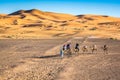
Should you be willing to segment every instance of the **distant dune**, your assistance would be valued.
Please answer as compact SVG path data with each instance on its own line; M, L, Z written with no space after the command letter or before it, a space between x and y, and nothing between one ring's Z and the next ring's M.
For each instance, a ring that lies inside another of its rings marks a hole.
M105 37L109 38L120 39L120 18L117 18L104 15L74 15L58 13L50 12L44 12L36 9L32 9L30 10L21 10L14 12L10 14L0 14L0 37L1 39L6 38L18 39L35 38L60 38L64 37L81 36L94 36Z

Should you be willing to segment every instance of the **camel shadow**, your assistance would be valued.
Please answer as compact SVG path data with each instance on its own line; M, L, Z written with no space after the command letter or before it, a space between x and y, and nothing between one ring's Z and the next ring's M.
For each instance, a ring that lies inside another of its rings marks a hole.
M38 56L32 57L35 58L43 59L52 58L57 58L61 55L57 54L55 55L49 55L37 57Z

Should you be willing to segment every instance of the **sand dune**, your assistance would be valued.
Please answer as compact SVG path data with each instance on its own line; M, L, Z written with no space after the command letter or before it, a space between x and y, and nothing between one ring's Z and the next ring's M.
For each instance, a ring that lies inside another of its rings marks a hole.
M1 39L5 38L9 39L10 38L15 39L19 39L36 38L54 38L69 37L73 36L74 33L74 36L87 36L91 35L103 37L120 39L120 18L117 18L104 15L76 15L78 16L67 14L57 13L49 12L45 12L35 9L31 9L33 10L21 10L14 12L10 14L1 14L0 17L0 37ZM53 36L58 34L67 34L63 36Z

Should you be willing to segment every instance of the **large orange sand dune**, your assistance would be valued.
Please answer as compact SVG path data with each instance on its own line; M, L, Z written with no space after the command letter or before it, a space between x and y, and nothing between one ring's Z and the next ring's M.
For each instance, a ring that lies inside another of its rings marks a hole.
M111 38L114 38L119 39L120 37L120 18L118 18L102 15L76 15L78 16L67 14L57 13L49 12L45 12L35 9L31 9L33 10L21 10L14 12L10 14L1 14L0 17L0 37L1 39L6 38L18 39L35 38L60 38L64 37L81 36L91 36L89 35L95 36Z

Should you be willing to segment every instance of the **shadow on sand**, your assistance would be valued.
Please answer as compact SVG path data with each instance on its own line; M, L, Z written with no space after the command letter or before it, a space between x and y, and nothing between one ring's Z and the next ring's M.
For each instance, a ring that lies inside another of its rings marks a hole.
M48 59L52 58L51 59L55 58L53 59L58 58L60 58L60 55L58 54L54 54L56 55L52 55L40 56L35 56L31 58L43 59L47 59L50 58ZM65 56L68 57L76 56L83 55L93 55L94 54L95 55L99 53L89 53L85 52L87 53L83 53L68 55L70 54L64 54L64 58Z
M49 55L37 57L36 56L32 58L39 58L40 60L40 58L44 59L49 58L57 58L61 56L58 54L54 55Z

